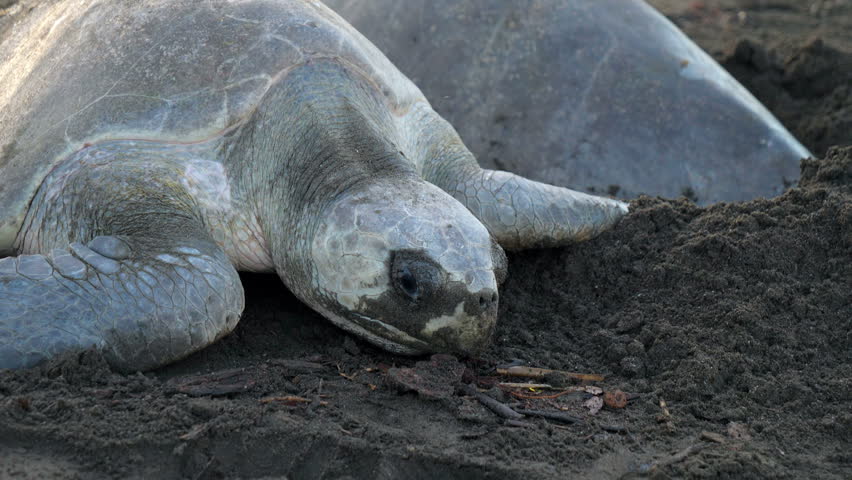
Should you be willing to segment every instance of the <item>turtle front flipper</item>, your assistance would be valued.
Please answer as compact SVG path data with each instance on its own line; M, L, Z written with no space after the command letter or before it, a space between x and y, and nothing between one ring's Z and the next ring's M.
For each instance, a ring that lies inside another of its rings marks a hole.
M587 194L530 180L509 172L476 168L468 170L447 185L444 189L469 209L488 229L502 247L508 249L520 249L557 246L592 238L616 224L628 211L628 204L619 201Z
M628 203L584 193L531 180L509 172L481 168L473 155L466 147L453 127L430 108L421 104L408 118L405 127L414 140L410 145L411 157L424 179L442 189L468 208L487 228L491 234L503 248L511 250L559 246L591 238L612 227L628 212Z
M129 237L97 237L87 244L73 243L66 249L56 249L49 255L25 255L0 259L0 368L23 368L70 351L94 348L103 351L108 362L115 368L126 371L151 369L181 358L209 344L234 328L242 310L243 294L238 275L221 250L210 242L178 241L158 249L151 249L146 241Z
M195 211L193 200L175 178L174 167L118 161L99 164L80 162L47 178L38 191L18 239L20 252L33 254L0 259L0 368L24 368L67 352L97 348L114 368L125 371L146 370L172 362L206 346L235 328L245 302L239 276L224 251L216 244Z

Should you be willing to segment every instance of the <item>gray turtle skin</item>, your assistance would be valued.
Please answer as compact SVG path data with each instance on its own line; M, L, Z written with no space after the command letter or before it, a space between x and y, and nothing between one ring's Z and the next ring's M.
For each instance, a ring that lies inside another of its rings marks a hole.
M687 194L701 204L775 196L799 178L799 161L811 154L743 87L669 21L642 0L522 0L502 1L458 0L330 0L326 2L382 50L399 69L423 89L436 111L452 123L483 166L508 170L535 180L571 188L607 192L615 184L621 198L632 198L641 193L671 197Z
M340 327L393 352L412 354L439 351L475 354L487 346L497 318L498 284L505 276L504 250L559 245L591 237L614 224L627 212L626 204L532 181L510 173L481 169L454 129L433 110L420 91L367 40L322 3L297 0L196 1L184 0L103 1L70 0L42 4L11 32L0 48L0 224L0 271L0 368L25 368L59 355L95 347L118 370L147 370L179 359L227 334L238 322L245 301L237 270L275 272L295 295Z

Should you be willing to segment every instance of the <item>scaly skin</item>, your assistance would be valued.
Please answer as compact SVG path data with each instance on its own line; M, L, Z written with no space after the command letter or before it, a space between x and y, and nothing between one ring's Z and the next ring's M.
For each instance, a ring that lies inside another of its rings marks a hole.
M455 183L450 183L446 190L471 210L474 214L492 233L503 247L510 250L560 246L571 242L589 239L612 227L629 210L626 203L587 194L530 180L508 172L483 169L477 169L464 174L457 172Z
M430 109L421 109L412 115L409 121L411 128L419 133L418 149L428 153L421 167L423 178L443 189L468 208L488 229L502 247L511 250L560 246L591 238L612 227L628 212L628 204L615 200L586 194L572 190L530 180L508 172L482 169L451 126Z
M69 351L96 348L103 351L109 363L119 370L146 370L183 357L211 343L234 328L244 305L243 292L236 270L205 229L193 201L181 186L175 166L116 161L102 165L85 164L54 178L60 185L45 184L35 199L20 239L23 251L51 252L1 259L0 264L0 367L13 368L26 367ZM85 246L74 239L91 239Z

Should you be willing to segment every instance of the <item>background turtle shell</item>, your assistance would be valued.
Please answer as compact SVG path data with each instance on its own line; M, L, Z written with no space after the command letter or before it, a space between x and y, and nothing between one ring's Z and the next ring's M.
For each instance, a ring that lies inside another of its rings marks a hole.
M703 204L777 195L799 178L799 160L810 155L752 95L665 18L641 0L528 0L493 2L470 0L327 0L329 4L372 41L423 90L438 113L452 123L483 166L509 170L534 180L627 198L643 193L673 197L685 194Z
M375 82L393 104L400 108L423 96L371 43L321 3L296 0L251 0L238 2L179 0L110 1L90 0L43 2L7 35L0 47L0 167L0 254L9 251L31 198L50 169L68 155L87 144L109 139L141 139L174 142L198 142L214 137L248 118L269 87L291 68L315 58L341 57Z

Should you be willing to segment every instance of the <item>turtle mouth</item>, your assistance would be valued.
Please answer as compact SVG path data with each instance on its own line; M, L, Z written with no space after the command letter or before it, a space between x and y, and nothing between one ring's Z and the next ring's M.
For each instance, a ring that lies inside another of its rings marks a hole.
M360 325L351 323L348 325L360 330L351 332L360 335L372 343L393 353L409 355L418 355L429 353L435 349L426 342L416 338L398 329L379 320L360 314L352 312L352 315L360 320ZM348 329L347 326L341 325L343 329Z
M325 309L316 309L338 327L392 353L411 356L420 355L432 352L434 348L424 341L416 338L382 321L354 312L347 312L347 314L357 318L357 322Z

